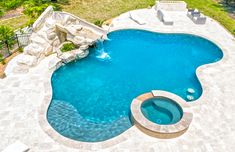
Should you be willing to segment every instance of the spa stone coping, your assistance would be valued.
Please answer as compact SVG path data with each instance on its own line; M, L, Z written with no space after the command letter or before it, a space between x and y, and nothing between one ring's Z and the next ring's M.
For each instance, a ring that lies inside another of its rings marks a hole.
M184 100L180 97L172 93L164 91L158 90L153 90L152 92L143 94L134 99L131 104L131 111L133 119L140 125L145 128L149 130L157 133L168 134L172 134L180 132L187 130L189 126L192 121L193 117L193 115L190 111L189 106L185 100ZM177 103L182 109L183 111L183 115L181 119L176 123L174 124L164 125L160 125L152 122L146 118L143 114L141 110L141 106L146 100L154 98L158 98L156 97L160 97L164 98L169 99L173 102Z

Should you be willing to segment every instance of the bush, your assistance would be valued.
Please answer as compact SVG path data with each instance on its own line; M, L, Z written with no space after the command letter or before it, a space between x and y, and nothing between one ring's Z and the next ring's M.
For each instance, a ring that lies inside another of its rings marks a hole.
M75 49L75 45L71 42L72 43L65 43L61 49L61 52L67 52Z
M12 39L14 35L14 32L10 27L2 25L0 27L0 42L2 42L8 45L9 49L10 48L14 45L14 40Z
M22 4L24 0L4 0L4 2L2 2L2 6L7 10L9 10L14 9L18 7Z
M1 62L4 66L5 62L4 58L2 54L0 54L0 64Z
M50 5L52 5L54 10L57 11L61 10L61 7L56 3L51 3L50 1L36 0L29 0L25 2L23 6L24 8L24 14L25 14L30 17L30 18L34 20L40 16L46 8Z
M21 47L19 47L18 50L20 53L23 53L23 48Z
M5 12L1 7L0 9L0 16L1 18L4 14Z
M104 21L98 20L97 20L93 23L96 25L100 27L101 27Z

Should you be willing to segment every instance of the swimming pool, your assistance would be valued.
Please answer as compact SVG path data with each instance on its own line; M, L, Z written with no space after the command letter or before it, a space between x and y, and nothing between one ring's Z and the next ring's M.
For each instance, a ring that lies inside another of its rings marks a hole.
M223 56L222 51L213 43L205 39L195 36L183 34L162 34L139 30L119 30L108 34L109 40L100 43L95 47L90 49L90 54L84 59L67 64L54 72L52 78L53 97L47 113L48 121L54 129L62 135L75 140L90 142L104 141L120 134L132 126L130 119L130 105L133 98L143 93L153 90L164 90L174 93L187 100L187 96L192 96L195 100L199 98L202 93L201 85L195 73L197 67L201 65L219 61ZM187 91L190 87L193 91Z

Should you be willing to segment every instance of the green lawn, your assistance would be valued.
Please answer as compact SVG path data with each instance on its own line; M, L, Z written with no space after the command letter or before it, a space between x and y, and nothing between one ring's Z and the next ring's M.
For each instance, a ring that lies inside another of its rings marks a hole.
M70 1L69 5L65 5L63 6L63 10L74 14L89 21L94 23L94 22L99 20L102 21L107 20L111 18L113 18L121 14L130 10L132 10L140 8L145 8L149 6L153 6L155 4L155 0L70 0Z
M104 21L106 20L117 16L124 12L135 9L141 8L145 8L151 6L155 4L155 0L95 0L69 0L70 2L66 5L62 5L63 10L69 12L87 20L93 23L99 21ZM235 35L235 20L231 18L223 7L223 6L219 4L214 0L185 0L190 8L197 8L205 14L213 18L218 21L227 29L234 35ZM22 17L10 20L7 22L1 22L0 20L0 25L3 24L7 24L13 27L13 28L17 28L23 25L28 21L27 17L24 16Z
M0 20L0 25L5 25L9 26L14 29L17 29L25 26L25 25L29 20L29 18L27 16L23 15L15 18L4 20Z
M202 10L204 14L211 17L219 22L234 35L235 35L235 20L230 17L223 6L219 4L214 0L184 0L188 5L188 7L194 8L198 8L201 12Z

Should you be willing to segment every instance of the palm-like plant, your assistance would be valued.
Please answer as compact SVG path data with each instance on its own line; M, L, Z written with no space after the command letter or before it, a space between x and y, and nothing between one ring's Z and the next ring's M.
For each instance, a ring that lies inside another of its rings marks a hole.
M13 35L14 37L14 32L10 27L2 25L1 27L0 25L0 42L1 42L6 45L7 45L8 51L9 55L10 54L9 49L12 48L13 44L14 45Z

